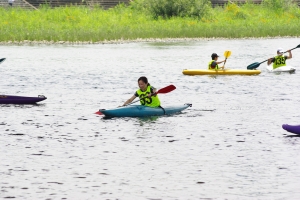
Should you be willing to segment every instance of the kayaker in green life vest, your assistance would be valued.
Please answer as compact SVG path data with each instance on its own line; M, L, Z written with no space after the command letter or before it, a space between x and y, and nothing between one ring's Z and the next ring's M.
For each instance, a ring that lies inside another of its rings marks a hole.
M160 101L156 93L157 89L152 86L148 83L148 79L144 76L143 76L138 79L138 85L140 89L138 89L132 97L125 102L122 106L125 106L130 103L137 97L139 97L141 105L152 107L160 107Z
M222 69L224 69L224 67L221 67L219 68L218 64L225 62L225 60L217 62L219 55L218 55L215 53L214 53L211 55L212 59L208 64L208 69L211 70L217 70L221 68Z
M286 60L292 58L292 55L291 50L288 50L289 56L285 56L283 51L282 48L278 48L277 52L277 56L273 57L274 58L269 58L267 63L269 66L272 62L273 64L273 69L275 69L281 67L286 66Z

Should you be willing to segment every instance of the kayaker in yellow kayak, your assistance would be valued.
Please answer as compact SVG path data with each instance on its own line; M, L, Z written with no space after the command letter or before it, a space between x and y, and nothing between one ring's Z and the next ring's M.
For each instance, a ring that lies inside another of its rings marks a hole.
M139 97L141 105L152 107L159 107L160 105L160 101L156 93L157 92L156 88L155 88L149 84L148 79L144 76L143 76L138 79L138 85L140 89L138 89L132 97L125 102L122 106L126 106L126 105L131 103L136 97Z
M219 55L218 55L215 53L214 53L211 55L212 59L208 64L208 69L210 70L215 69L213 70L218 70L219 68L218 64L225 62L225 60L217 62ZM219 67L222 69L224 69L224 67Z
M208 69L212 69L217 70L219 69L218 63L219 64L223 62L225 62L225 60L217 62L217 61L219 57L219 55L215 53L211 54L211 56L212 60L210 61L209 61L208 65ZM224 69L224 67L219 67L222 69Z
M292 58L292 55L291 50L285 51L289 53L289 56L284 56L284 50L283 52L282 48L278 48L277 51L277 56L273 57L274 58L269 58L267 63L269 66L272 62L273 64L273 69L275 69L281 67L286 66L286 60Z

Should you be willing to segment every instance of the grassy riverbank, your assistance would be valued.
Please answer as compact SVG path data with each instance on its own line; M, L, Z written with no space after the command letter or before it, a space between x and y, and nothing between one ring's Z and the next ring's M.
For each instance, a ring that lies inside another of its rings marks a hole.
M117 40L121 39L128 40L151 38L210 38L214 37L233 38L256 37L300 36L300 10L298 6L291 5L290 7L276 9L265 5L256 5L248 3L243 5L229 4L224 7L210 8L206 14L201 18L189 17L175 17L167 18L159 17L155 20L151 15L131 7L119 6L113 9L107 10L103 10L99 8L75 7L62 7L53 9L45 8L37 10L26 10L15 8L0 8L1 21L0 22L0 41L4 42L11 41L22 41L26 40L33 41L89 41L95 42L107 40Z

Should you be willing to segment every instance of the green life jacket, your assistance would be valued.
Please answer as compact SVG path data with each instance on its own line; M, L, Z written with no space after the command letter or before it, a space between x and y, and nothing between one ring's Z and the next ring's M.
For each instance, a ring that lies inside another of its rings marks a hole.
M160 101L157 95L149 97L148 98L148 94L150 94L154 91L152 91L152 87L149 85L148 84L146 91L143 92L141 89L137 90L138 98L139 96L141 105L152 107L156 107L160 106Z
M214 68L210 65L216 60L211 60L208 65L208 69L211 70L218 70L219 68L217 63L216 66Z
M274 58L273 69L275 69L279 67L286 66L286 57L283 55L278 55L280 56L275 56Z

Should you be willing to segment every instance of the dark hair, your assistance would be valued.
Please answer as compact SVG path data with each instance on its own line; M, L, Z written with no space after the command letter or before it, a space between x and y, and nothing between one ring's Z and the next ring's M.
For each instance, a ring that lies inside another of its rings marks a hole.
M211 56L213 60L214 59L217 57L220 57L215 53L214 52Z
M148 79L144 76L140 77L138 80L138 82L141 81L143 81L145 84L150 85L148 82Z

